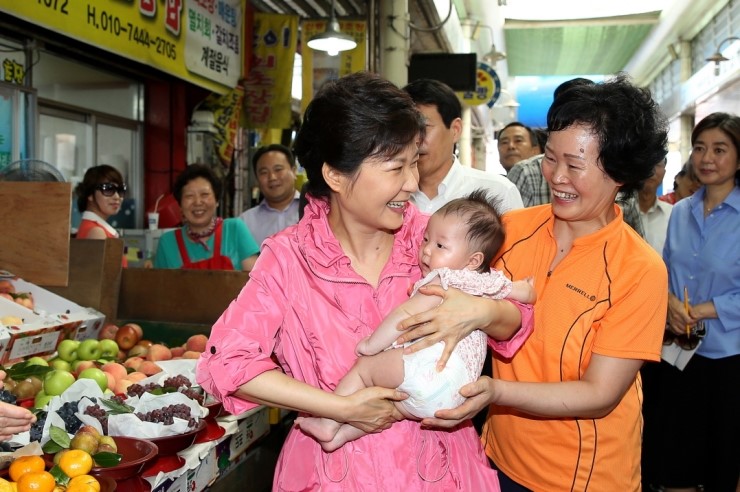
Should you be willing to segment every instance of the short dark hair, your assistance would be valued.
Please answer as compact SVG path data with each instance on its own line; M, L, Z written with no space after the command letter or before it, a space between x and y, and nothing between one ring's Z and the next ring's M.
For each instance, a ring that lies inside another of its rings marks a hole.
M721 112L714 112L702 119L694 128L691 135L691 141L692 147L703 131L717 128L730 138L735 148L736 154L740 160L740 117L732 114ZM740 183L740 169L737 169L735 175L736 184Z
M279 144L272 144L260 147L254 154L252 159L252 163L253 169L256 174L257 168L257 164L261 156L268 152L276 151L284 154L289 163L292 168L295 168L296 166L295 158L292 151L287 147L283 145Z
M417 105L435 105L445 126L449 129L454 120L462 117L462 106L459 99L453 90L447 85L435 79L417 79L404 87L403 90L408 93Z
M349 176L355 176L364 160L371 157L390 158L424 136L425 122L409 95L387 80L371 72L357 72L329 82L322 86L306 109L302 125L296 137L294 149L296 157L306 171L308 182L307 192L315 197L329 197L330 189L323 176L322 167L325 162L339 172Z
M518 121L514 121L507 124L498 132L499 139L503 132L507 129L511 127L519 127L524 128L528 132L531 146L540 146L538 137L536 133L533 129L526 125Z
M190 182L198 178L204 178L210 183L217 202L220 200L222 191L222 182L218 178L210 166L202 164L190 164L186 168L177 178L174 185L173 194L178 204L181 204L182 192L183 188Z
M449 201L434 213L445 217L453 214L463 219L468 227L466 237L469 243L471 252L481 251L484 256L482 264L476 270L481 273L489 272L491 262L505 240L505 232L498 209L499 204L497 200L489 197L485 189L477 189L467 196Z
M77 204L79 212L84 212L87 207L87 200L89 196L93 195L99 185L106 183L111 183L120 186L124 185L123 178L120 172L112 166L104 164L88 168L84 175L83 180L75 187L75 194L77 197Z
M667 155L667 123L658 106L652 98L649 90L637 87L630 82L626 74L620 73L611 80L596 84L577 85L568 89L557 97L548 111L547 119L549 132L564 130L572 126L581 125L588 127L599 141L599 161L604 171L615 181L622 184L619 191L629 194L641 188L643 182L652 175L655 164Z
M592 85L595 83L592 80L580 77L578 77L566 81L562 83L556 87L553 93L553 99L557 98L565 92L570 89L574 87Z

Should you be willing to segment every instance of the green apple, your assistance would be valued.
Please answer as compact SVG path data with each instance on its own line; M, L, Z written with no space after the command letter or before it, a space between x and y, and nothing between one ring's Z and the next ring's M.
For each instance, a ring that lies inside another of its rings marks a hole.
M118 345L114 340L110 339L104 339L100 340L99 344L101 351L101 357L105 359L109 359L114 360L118 355L119 349Z
M44 408L47 404L53 397L52 395L48 395L42 390L36 394L34 401L34 407L39 409Z
M77 350L80 344L78 340L65 339L57 346L58 357L63 360L71 363L77 359Z
M51 360L50 359L49 364L52 368L72 372L72 367L71 363L64 360L60 358L55 358Z
M28 365L50 366L47 360L43 358L38 356L30 357L27 361L27 365Z
M67 371L55 369L46 374L43 386L43 390L46 395L54 396L62 394L75 380L75 378L73 374Z
M100 341L93 339L88 339L82 341L77 349L77 358L81 360L91 360L89 361L100 359L102 352L100 345Z
M108 388L108 378L105 373L101 370L95 367L91 367L83 370L78 376L78 379L91 379L95 381L103 392Z

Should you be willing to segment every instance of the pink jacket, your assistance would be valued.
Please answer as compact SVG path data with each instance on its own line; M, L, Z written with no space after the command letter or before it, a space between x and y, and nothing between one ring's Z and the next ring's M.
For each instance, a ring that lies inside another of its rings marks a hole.
M354 363L356 343L371 332L394 307L406 299L409 287L420 278L417 251L428 218L411 205L406 207L404 225L396 234L393 252L375 289L355 273L330 228L327 219L329 205L325 201L311 200L300 223L266 240L250 280L212 328L210 339L197 367L197 381L207 391L223 401L225 408L233 413L241 413L257 405L230 395L242 384L265 371L281 369L294 378L331 392ZM469 421L452 431L423 430L417 421L401 421L381 433L371 434L349 443L333 453L325 453L314 439L293 428L285 440L275 472L273 491L336 491L361 490L448 491L499 490L496 472L490 468L475 431Z

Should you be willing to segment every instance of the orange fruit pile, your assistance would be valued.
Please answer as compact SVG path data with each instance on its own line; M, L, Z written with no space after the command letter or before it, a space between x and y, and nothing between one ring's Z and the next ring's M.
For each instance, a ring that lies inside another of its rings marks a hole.
M96 478L88 474L93 466L93 459L87 452L80 450L68 450L61 456L57 465L61 471L70 478L69 483L65 486L58 486L54 477L51 473L45 470L45 462L41 456L26 456L15 459L11 464L8 471L11 482L0 478L0 492L53 492L55 488L69 492L100 492L100 484Z

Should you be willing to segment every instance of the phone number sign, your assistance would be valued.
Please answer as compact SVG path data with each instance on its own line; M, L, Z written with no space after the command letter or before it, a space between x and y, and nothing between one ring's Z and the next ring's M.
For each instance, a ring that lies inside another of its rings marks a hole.
M246 0L23 0L0 6L0 10L33 23L150 66L214 91L222 93L236 85L242 74L243 42L242 21Z

